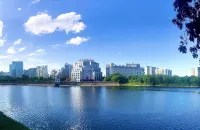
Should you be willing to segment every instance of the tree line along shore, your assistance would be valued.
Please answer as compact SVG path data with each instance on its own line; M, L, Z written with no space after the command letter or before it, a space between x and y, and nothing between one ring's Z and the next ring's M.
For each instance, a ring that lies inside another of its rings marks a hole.
M192 77L187 76L183 77L175 76L157 75L151 75L137 76L129 76L127 77L122 75L118 73L116 73L114 74L109 76L104 79L104 81L112 81L116 83L116 82L123 86L165 86L182 87L200 87L200 77L190 76Z
M104 81L95 82L91 81L85 82L74 82L64 81L67 79L61 79L61 85L66 86L71 85L71 86L75 85L84 86L164 86L183 87L200 87L200 77L190 76L181 77L177 76L156 75L152 75L134 76L135 75L129 76L124 76L118 73L116 73L101 79ZM0 79L0 85L28 85L32 84L44 86L49 85L54 85L54 79L52 78L30 78L26 76L22 76L21 78L15 78L8 76L1 76Z

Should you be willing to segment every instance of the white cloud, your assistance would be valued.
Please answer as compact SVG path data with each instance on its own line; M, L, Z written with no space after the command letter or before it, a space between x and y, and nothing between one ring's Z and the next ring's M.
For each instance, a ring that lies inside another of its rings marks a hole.
M4 45L7 41L5 37L3 38L1 38L3 34L3 21L0 20L0 39L1 37L0 42L0 47L4 46Z
M33 56L37 54L34 52L29 54L27 55L29 56Z
M19 48L18 52L21 52L25 50L26 49L26 45L25 47Z
M36 50L36 53L44 53L46 51L43 49L40 49Z
M5 39L0 39L0 47L4 46L4 44L8 41Z
M7 55L0 55L0 60L4 60L9 58L9 56Z
M35 35L42 35L46 34L53 33L56 31L64 31L68 34L69 32L78 33L86 28L86 25L82 22L80 22L81 18L81 15L77 14L74 12L67 13L59 15L57 18L53 19L52 16L48 15L47 13L43 12L44 13L40 13L35 16L30 17L26 23L24 24L26 32L29 32Z
M67 47L67 45L65 44L54 44L52 45L48 45L53 49L55 49Z
M88 40L88 38L80 37L75 37L77 38L73 38L66 42L66 44L80 45L81 44L84 42L87 42Z
M21 44L22 40L21 38L17 40L12 44L17 45Z
M7 53L10 54L15 54L16 52L14 46L12 46L8 48Z
M3 21L0 20L0 37L2 37L3 29Z
M18 8L18 11L21 11L21 8Z
M53 45L49 45L53 48L56 47L60 47L62 45L60 44L55 44Z
M32 4L36 4L40 2L40 0L36 0L32 1Z
M24 65L26 69L31 68L38 66L44 65L48 65L48 73L49 71L49 74L52 69L56 69L59 70L62 66L63 65L59 63L54 61L46 60L45 60L41 58L28 57L27 59L26 57L26 60L24 64Z
M45 50L43 49L39 49L34 52L27 55L29 56L33 56L43 54L45 53Z
M7 51L8 54L14 54L18 52L21 52L24 51L26 49L26 47L22 47L18 49L15 48L16 45L20 45L21 44L22 39L19 39L17 40L13 43L13 46L10 46ZM1 40L0 41L1 41ZM1 42L0 42L1 43ZM1 44L0 45L1 45Z

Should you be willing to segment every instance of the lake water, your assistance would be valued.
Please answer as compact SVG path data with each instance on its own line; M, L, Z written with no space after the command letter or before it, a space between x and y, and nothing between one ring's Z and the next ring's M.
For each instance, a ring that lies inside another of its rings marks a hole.
M188 88L184 89L178 88L135 88L135 89L128 87L75 87L59 88L51 87L9 86L2 86L0 89L0 111L4 112L5 114L35 130L65 130L69 129L78 130L86 129L96 130L100 129L105 130L109 129L120 130L147 129L145 130L185 129L200 130L200 94L196 93L200 91L200 89L196 88Z

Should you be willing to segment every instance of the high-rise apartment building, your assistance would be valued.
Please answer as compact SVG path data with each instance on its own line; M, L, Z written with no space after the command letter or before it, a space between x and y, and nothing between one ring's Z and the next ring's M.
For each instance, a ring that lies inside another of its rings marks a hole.
M156 75L164 75L165 74L165 70L160 68L156 68Z
M169 70L168 76L173 76L172 71L173 70Z
M21 61L13 61L12 64L9 65L9 72L10 76L15 77L22 77L23 73L23 62Z
M200 67L196 67L198 68L192 68L191 70L191 74L189 75L193 76L197 76L200 77Z
M145 69L145 74L148 75L156 75L156 67L148 66L146 66Z
M72 81L80 82L81 81L98 81L102 80L102 74L100 66L99 68L99 63L95 62L94 60L88 59L85 59L81 60L77 61L79 62L74 63L72 67L71 78Z
M9 76L12 76L12 64L9 64Z
M37 72L36 68L32 68L28 69L28 76L34 78L32 77L36 77Z
M24 70L23 72L23 76L24 75L28 76L28 70Z
M172 70L159 68L148 66L146 67L145 68L145 74L148 75L161 75L172 76Z
M67 63L65 63L64 67L61 68L60 74L59 74L61 78L65 78L70 79L71 77L72 65Z
M200 77L200 67L198 67L197 70L197 76Z
M37 72L36 68L29 68L28 70L24 70L24 75L26 75L30 77L31 78L37 77L36 71Z
M125 65L115 65L114 63L110 63L112 64L106 66L106 76L108 76L115 73L119 73L125 76L132 76L130 75L140 76L144 75L144 68L139 66L141 65L140 64L128 63Z
M192 68L190 74L190 76L196 76L200 77L200 67L197 67L196 68ZM199 59L199 66L200 66L200 57Z
M46 78L50 77L48 75L48 66L47 65L45 66L37 66L36 69L36 77L41 77Z
M172 70L166 69L165 68L165 72L164 75L168 76L172 76Z
M197 68L192 68L190 74L191 72L190 76L197 76Z

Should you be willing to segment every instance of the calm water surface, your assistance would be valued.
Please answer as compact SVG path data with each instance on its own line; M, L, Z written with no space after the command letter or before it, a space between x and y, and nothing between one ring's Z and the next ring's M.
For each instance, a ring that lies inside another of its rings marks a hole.
M7 115L24 124L30 128L36 130L64 130L71 129L78 130L87 129L96 130L100 129L104 130L111 129L117 130L140 129L154 130L185 129L200 130L200 94L196 93L200 91L200 89L196 88L187 89L175 88L143 88L133 89L126 87L117 88L115 87L71 87L65 88L43 87L37 87L23 86L19 87L15 86L0 86L0 111L4 112Z

